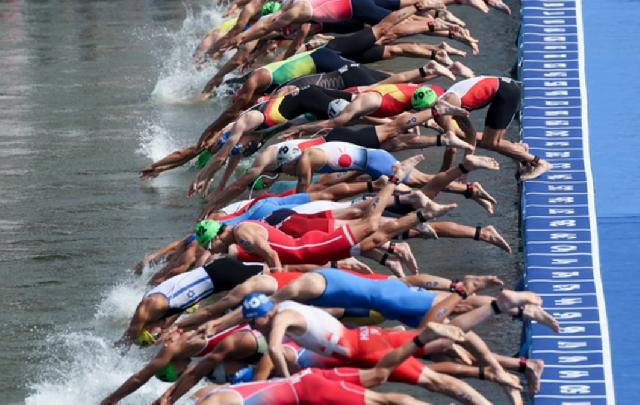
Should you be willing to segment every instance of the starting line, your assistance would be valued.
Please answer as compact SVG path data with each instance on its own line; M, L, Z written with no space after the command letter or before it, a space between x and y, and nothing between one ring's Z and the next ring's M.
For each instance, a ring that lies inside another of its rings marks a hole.
M531 152L552 163L554 169L538 179L524 183L522 200L523 236L525 248L525 286L543 297L545 309L560 321L561 331L557 334L535 322L525 329L525 347L532 358L542 359L545 363L540 392L535 396L535 404L615 404L606 310L600 271L599 246L595 211L594 192L590 161L581 0L522 0L521 29L519 40L519 75L524 84L522 111L522 140L529 144Z

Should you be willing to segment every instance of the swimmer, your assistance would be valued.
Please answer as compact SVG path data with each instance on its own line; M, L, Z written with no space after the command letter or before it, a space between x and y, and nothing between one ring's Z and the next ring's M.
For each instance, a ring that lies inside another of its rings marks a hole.
M241 260L264 260L273 271L282 271L282 264L320 264L349 257L358 252L376 248L390 240L393 236L429 219L444 214L458 205L454 204L441 205L428 201L426 207L402 218L379 225L379 220L395 186L417 164L425 158L419 155L394 166L393 173L388 184L384 186L369 206L364 217L329 234L321 232L310 232L297 240L266 224L255 221L246 221L233 227L227 227L214 221L203 222L196 226L196 233L199 237L199 243L214 252L227 252L232 256L237 257Z
M485 119L485 128L481 135L476 133L470 120L465 117L450 118L445 115L437 119L438 123L447 130L453 130L452 122L453 118L463 130L469 142L473 144L477 141L479 146L505 155L529 166L530 170L524 172L519 178L523 181L534 179L551 169L551 164L537 156L531 154L520 145L504 139L507 129L519 108L521 96L521 85L509 78L489 76L480 76L456 83L443 94L441 98L452 104L471 111L489 106Z
M184 372L189 370L189 365L192 359L198 359L211 367L206 375L214 382L224 384L233 381L238 382L239 376L238 371L251 364L255 364L267 350L266 340L260 332L253 330L246 324L242 324L208 337L194 331L184 332L177 330L163 334L161 349L146 365L123 382L121 386L111 393L101 401L100 405L108 405L115 404L134 392L150 380L154 376L164 382L172 383L179 379Z
M308 369L290 377L296 390L295 402L326 404L333 403L340 404L344 403L381 404L423 404L404 394L386 393L378 393L361 387L371 388L384 383L397 366L426 344L430 345L435 337L445 335L452 338L461 339L459 331L447 326L447 330L442 328L443 325L431 324L412 340L387 353L372 369L359 369L342 367L328 370ZM226 389L207 387L202 389L194 395L203 404L231 403L238 396L224 397L230 390L236 390L245 399L249 399L246 395L252 395L241 386L236 387L232 386ZM274 391L273 395L277 396L279 404L285 398L276 394L281 380L272 380L253 384L262 386L263 390ZM314 380L304 377L310 374L314 374L323 378ZM329 384L324 378L342 383L339 385ZM172 396L169 400L174 401L178 396ZM324 394L318 395L319 390Z
M132 343L142 346L149 346L155 343L155 339L151 332L159 326L166 325L167 317L175 321L176 316L196 304L201 300L218 292L227 291L255 275L265 271L263 263L243 263L228 257L222 257L192 271L168 279L146 293L138 305L127 329L123 335L114 345L126 348Z

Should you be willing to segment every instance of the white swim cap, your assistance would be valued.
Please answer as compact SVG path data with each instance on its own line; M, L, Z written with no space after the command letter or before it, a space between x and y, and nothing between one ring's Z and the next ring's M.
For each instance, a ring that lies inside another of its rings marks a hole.
M301 156L302 152L298 146L292 143L286 143L278 149L277 158L277 162L279 166L287 164L297 159Z
M340 98L333 100L329 103L327 110L327 114L330 119L332 119L336 117L341 114L344 109L350 104L350 102Z

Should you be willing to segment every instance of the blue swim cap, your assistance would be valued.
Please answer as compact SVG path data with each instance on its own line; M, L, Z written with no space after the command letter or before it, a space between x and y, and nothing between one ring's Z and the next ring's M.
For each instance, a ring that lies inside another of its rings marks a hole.
M242 305L242 311L244 319L250 320L265 316L266 314L274 308L274 304L272 300L264 294L260 293L251 293L244 298Z

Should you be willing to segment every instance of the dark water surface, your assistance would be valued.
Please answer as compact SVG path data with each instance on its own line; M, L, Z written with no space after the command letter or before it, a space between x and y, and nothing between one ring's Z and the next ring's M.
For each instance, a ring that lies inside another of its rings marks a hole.
M141 365L150 354L134 349L122 360L111 348L144 291L144 281L130 276L126 270L146 253L175 238L192 225L200 202L183 196L194 171L182 168L145 184L137 180L136 170L174 149L194 141L205 126L220 111L219 105L175 106L168 101L193 95L211 72L195 72L189 65L189 56L199 37L220 18L208 2L146 1L4 1L0 2L0 188L0 295L2 299L0 351L2 403L58 404L95 403ZM520 254L510 255L481 243L465 240L411 243L424 271L455 278L468 273L498 274L512 287L520 274ZM463 60L479 74L505 75L514 60L517 18L493 12L486 16L472 10L453 8L481 41L481 55ZM505 169L498 175L483 172L473 176L500 200L495 217L489 218L474 203L445 196L442 201L458 201L462 207L449 217L467 225L494 224L518 251L518 195L511 161L498 158ZM510 355L516 350L520 324L504 320L479 329L493 349ZM122 403L148 403L166 387L156 380ZM386 70L399 70L420 65L417 60L403 59L379 64ZM495 403L504 403L506 398L494 385L476 385ZM405 390L436 403L450 403L444 398L399 385L389 385L396 390ZM439 166L438 152L428 152L424 170L433 171ZM475 115L478 128L482 127L482 114ZM508 2L517 13L516 0Z

